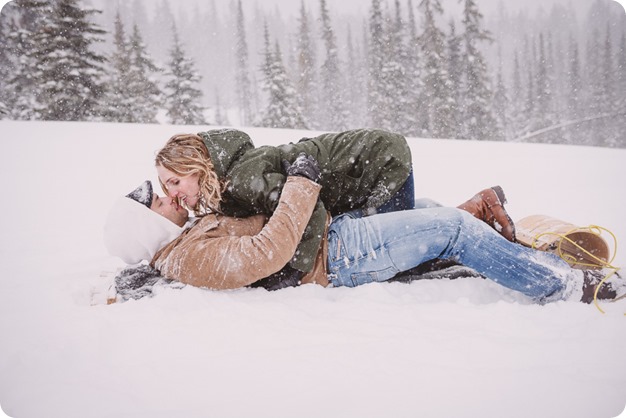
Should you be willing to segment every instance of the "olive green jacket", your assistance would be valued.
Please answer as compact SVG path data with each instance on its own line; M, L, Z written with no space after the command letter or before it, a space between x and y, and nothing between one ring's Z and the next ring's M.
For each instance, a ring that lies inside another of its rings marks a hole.
M263 146L255 148L249 136L244 132L232 129L222 129L199 133L207 147L218 176L227 183L220 209L226 215L242 217L260 213L271 214L276 208L286 178L282 164L283 160L292 163L301 152L312 156L318 161L321 172L320 184L322 188L318 202L305 231L301 242L289 265L303 272L311 271L325 230L327 210L334 216L358 208L375 209L387 202L402 186L408 177L411 169L411 152L403 136L385 131L370 129L352 130L340 133L330 133L280 146Z

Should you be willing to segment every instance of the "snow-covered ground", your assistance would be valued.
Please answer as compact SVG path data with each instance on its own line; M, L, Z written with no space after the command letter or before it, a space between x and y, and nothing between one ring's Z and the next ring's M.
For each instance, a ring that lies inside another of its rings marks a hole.
M469 279L415 282L411 284L373 284L353 289L326 289L311 285L271 293L261 289L215 292L189 287L180 290L164 289L154 297L112 305L90 306L90 289L101 283L100 272L121 267L121 262L107 255L101 239L104 218L113 200L148 179L157 181L152 161L156 150L174 133L199 131L206 127L80 123L0 122L4 161L0 167L2 202L0 227L0 405L12 417L547 417L614 417L623 412L626 402L626 303L603 304L604 316L593 306L568 301L538 307L486 280ZM409 137L414 159L417 194L454 206L487 186L502 185L509 199L508 209L514 220L533 214L546 214L582 226L597 224L612 230L619 239L626 240L625 209L626 149L617 149L416 139ZM292 142L309 133L255 128L247 130L257 145ZM626 253L621 242L614 265L626 266Z

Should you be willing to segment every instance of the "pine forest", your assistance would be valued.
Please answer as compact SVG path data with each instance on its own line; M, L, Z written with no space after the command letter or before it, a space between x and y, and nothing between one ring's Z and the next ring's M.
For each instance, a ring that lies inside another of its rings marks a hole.
M496 10L481 10L481 0L455 0L454 12L441 0L367 0L366 14L335 13L330 0L300 1L298 14L292 16L237 0L209 0L187 7L169 0L136 0L115 2L103 0L14 0L3 7L0 22L0 119L90 121L195 125L228 125L336 131L361 127L377 127L412 137L553 143L626 148L626 14L621 6L610 0L589 0L584 10L565 0L534 11L509 11L503 1Z

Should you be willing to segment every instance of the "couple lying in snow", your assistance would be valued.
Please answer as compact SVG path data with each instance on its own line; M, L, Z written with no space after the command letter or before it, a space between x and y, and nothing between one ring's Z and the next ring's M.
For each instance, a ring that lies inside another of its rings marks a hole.
M569 299L591 302L597 285L604 276L600 270L575 270L556 255L527 248L515 242L515 227L503 206L506 197L499 186L484 190L457 208L415 202L410 150L403 136L389 132L363 129L324 135L277 147L255 147L245 133L235 130L218 130L172 137L156 156L156 167L165 198L153 192L151 183L147 182L115 203L105 224L105 242L110 253L130 264L148 261L150 265L128 270L117 280L136 287L135 278L154 280L159 277L209 289L233 289L248 286L276 289L304 284L351 287L373 282L396 280L404 274L424 271L447 260L468 267L474 276L478 274L525 295L538 303ZM617 294L617 283L606 283L598 291L598 299L614 299ZM190 221L188 210L200 217Z

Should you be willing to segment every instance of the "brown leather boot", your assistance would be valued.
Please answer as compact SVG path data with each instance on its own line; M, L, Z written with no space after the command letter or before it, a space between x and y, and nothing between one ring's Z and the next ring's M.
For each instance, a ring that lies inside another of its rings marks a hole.
M456 207L468 212L478 219L483 221L488 224L509 241L515 242L515 225L503 206L507 201L504 192L500 186L495 186L488 189L483 190L464 203Z
M593 301L596 288L605 276L605 270L583 270L584 279L583 284L581 302L590 304ZM613 283L605 282L598 290L597 299L602 300L614 300L617 296L617 292L614 287Z

